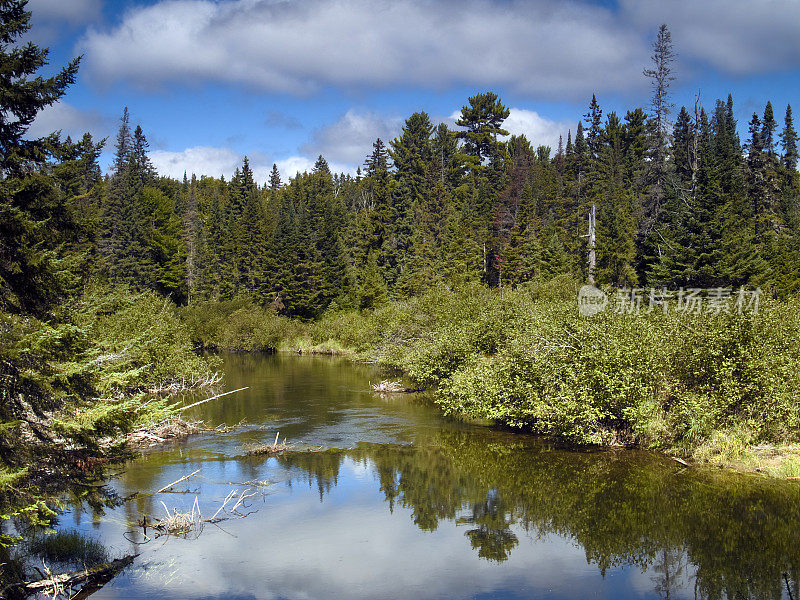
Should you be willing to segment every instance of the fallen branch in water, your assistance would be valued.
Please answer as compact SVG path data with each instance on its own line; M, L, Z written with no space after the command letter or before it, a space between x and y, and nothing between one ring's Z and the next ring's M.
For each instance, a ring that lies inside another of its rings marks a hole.
M206 523L215 524L230 519L240 519L249 516L253 511L242 513L241 509L249 509L248 500L258 495L259 491L246 488L237 493L235 489L228 493L221 505L211 518L203 518L199 505L198 497L196 496L190 511L182 512L175 508L171 511L163 501L161 502L166 514L164 518L151 521L145 516L138 520L139 526L143 528L145 542L138 543L146 543L163 535L170 535L183 537L189 539L196 539L202 532ZM148 527L157 533L151 539L147 534ZM233 501L232 505L229 509L229 504ZM225 516L220 516L221 512Z
M248 389L249 389L249 385L245 387L241 388L216 395L211 397L177 409L179 412L202 404L218 398Z
M135 554L81 570L62 574L53 574L43 561L44 576L41 580L11 584L0 589L0 597L11 597L12 592L23 598L38 594L45 594L54 600L60 597L69 598L73 597L72 590L76 585L84 584L80 594L89 586L95 587L94 592L119 573L122 569L131 564L139 554Z
M156 492L154 494L162 493L178 483L190 478L200 472L201 469L197 469L192 473L188 475L184 476L179 479L160 489Z

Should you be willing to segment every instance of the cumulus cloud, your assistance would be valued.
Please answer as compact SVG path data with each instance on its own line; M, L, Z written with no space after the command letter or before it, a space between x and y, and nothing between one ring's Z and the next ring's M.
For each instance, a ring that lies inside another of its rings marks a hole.
M243 84L265 90L303 94L331 84L354 89L411 85L440 89L450 85L502 86L522 92L558 96L640 86L642 59L648 55L646 39L604 8L580 2L478 0L399 0L392 2L381 0L297 0L289 3L266 0L166 0L129 11L118 25L108 30L90 29L79 45L86 54L86 69L99 83L124 80L148 87L177 81L212 81Z
M330 162L341 163L348 165L359 165L363 163L366 157L372 150L372 145L378 137L387 144L401 133L402 125L402 119L395 117L385 117L373 112L360 113L351 109L333 124L318 129L313 132L310 140L300 148L303 153L312 156L317 156L321 154Z
M62 131L62 137L70 136L74 139L81 137L84 133L88 132L98 139L109 136L114 126L114 120L94 110L86 111L81 110L64 102L58 102L41 110L27 132L30 137L42 137L58 130Z
M244 155L230 148L222 147L197 146L178 151L155 150L150 153L150 157L159 174L178 179L182 178L184 173L190 176L194 174L216 177L224 176L228 180L232 177L236 169L241 167ZM268 180L273 164L276 164L284 182L299 173L312 171L316 160L307 156L297 155L281 159L272 160L267 156L258 152L253 152L247 156L256 181L264 185ZM341 172L354 173L355 169L350 166L328 161L332 172Z
M683 59L711 66L723 72L740 75L784 69L796 69L800 67L800 38L797 34L800 17L800 2L794 0L691 0L622 0L622 11L636 28L652 34L662 22L669 26L676 49Z
M182 178L184 173L217 177L224 176L230 179L236 168L242 164L242 155L229 148L218 148L206 146L196 146L177 152L173 151L157 150L150 153L151 160L159 174L176 178Z

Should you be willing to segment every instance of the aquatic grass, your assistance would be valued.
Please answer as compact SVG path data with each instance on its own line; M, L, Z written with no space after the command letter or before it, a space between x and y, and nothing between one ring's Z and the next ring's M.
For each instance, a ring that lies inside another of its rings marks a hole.
M104 545L97 539L86 535L74 530L65 530L48 534L41 533L32 538L28 543L27 552L52 564L56 564L60 566L71 565L78 567L95 565L108 562L109 558L108 552Z

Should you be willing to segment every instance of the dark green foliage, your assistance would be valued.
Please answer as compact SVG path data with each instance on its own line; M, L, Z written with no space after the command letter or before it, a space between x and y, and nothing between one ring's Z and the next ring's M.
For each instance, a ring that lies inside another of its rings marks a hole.
M461 115L456 122L457 126L465 128L466 131L459 133L459 137L464 140L464 151L470 170L478 176L487 176L495 180L504 169L503 161L505 157L505 145L497 140L498 136L508 135L507 131L502 128L502 124L511 112L500 102L499 96L492 92L485 92L469 98L469 105L462 108Z
M68 276L63 263L59 262L59 247L76 227L67 199L50 178L40 173L44 169L48 153L60 144L55 136L37 140L25 140L24 136L39 111L60 99L74 80L78 67L77 58L52 77L45 78L34 76L47 62L48 51L31 43L22 44L19 38L29 30L30 13L25 10L25 1L9 1L0 5L0 57L3 67L0 77L0 226L0 308L17 312L31 311L41 315L64 295L68 286Z

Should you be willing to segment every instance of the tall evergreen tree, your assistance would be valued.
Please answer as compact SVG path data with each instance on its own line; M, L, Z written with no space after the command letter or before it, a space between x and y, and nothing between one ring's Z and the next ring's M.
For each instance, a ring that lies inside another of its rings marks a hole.
M765 107L762 124L761 137L763 143L764 149L771 158L775 156L775 132L777 128L777 121L775 120L773 108L771 103L769 100Z
M651 140L650 147L651 155L648 164L648 175L649 191L644 208L644 216L640 229L646 238L659 221L664 200L667 175L667 159L669 139L669 116L672 106L669 97L669 89L674 77L672 73L672 64L675 58L670 32L665 24L661 24L653 45L652 68L644 69L643 74L651 80L653 93L651 101L652 116L650 120Z
M280 173L278 169L276 164L273 164L269 179L269 187L270 191L274 193L282 187L282 183Z
M51 77L36 76L37 72L46 65L49 51L30 42L22 44L20 39L30 28L30 13L25 10L26 2L9 0L0 4L0 145L0 306L6 310L44 312L62 296L65 282L59 273L56 260L63 231L73 228L69 212L62 207L65 199L41 173L50 148L57 144L57 138L53 135L43 139L25 140L29 127L41 110L55 103L75 80L79 59L73 60Z
M475 173L481 175L485 174L487 168L504 156L505 146L497 137L508 135L508 131L502 129L502 123L509 116L510 112L500 101L498 95L492 92L486 92L469 98L469 105L462 107L460 118L456 121L456 125L466 130L458 134L464 142L464 150L469 161L470 169ZM495 164L492 170L495 174L504 167Z
M793 170L797 169L798 153L798 136L793 123L793 119L791 105L787 105L784 122L784 127L781 134L782 154L782 161L786 169Z

